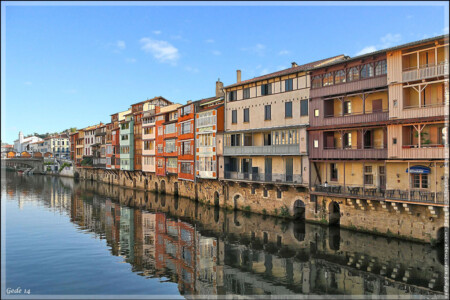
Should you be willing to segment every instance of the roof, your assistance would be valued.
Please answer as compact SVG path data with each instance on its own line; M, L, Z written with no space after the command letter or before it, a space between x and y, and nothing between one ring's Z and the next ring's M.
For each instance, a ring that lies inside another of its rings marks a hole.
M162 99L166 101L170 104L174 104L172 102L168 100L161 96L156 96L153 98L149 99L133 104L132 105L132 106L140 104L143 104L149 102L153 100Z
M246 80L223 87L225 88L229 88L237 86L271 78L290 74L303 71L309 70L316 66L323 64L331 60L343 59L346 57L342 54L336 56L312 62L302 65L271 73L261 76Z
M315 70L327 67L357 60L371 56L382 54L388 52L411 47L419 45L425 43L430 42L444 38L448 38L450 36L447 34L445 35L436 36L434 37L420 40L408 43L383 49L368 53L353 57L348 57L348 55L344 61L332 62L313 68L310 70Z

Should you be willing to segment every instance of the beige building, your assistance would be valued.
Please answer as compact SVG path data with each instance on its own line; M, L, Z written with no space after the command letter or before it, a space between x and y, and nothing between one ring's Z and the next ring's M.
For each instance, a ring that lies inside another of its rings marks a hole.
M309 178L308 145L306 128L309 123L309 115L308 108L309 104L310 78L307 69L326 63L343 59L343 55L330 58L299 66L295 63L288 69L247 80L241 82L241 71L237 70L237 83L225 87L226 94L225 107L225 131L223 137L223 160L219 158L219 164L224 163L219 169L225 172L219 172L222 180L241 181L268 184L278 184L278 196L281 196L282 186L308 186ZM264 186L264 196L268 195Z

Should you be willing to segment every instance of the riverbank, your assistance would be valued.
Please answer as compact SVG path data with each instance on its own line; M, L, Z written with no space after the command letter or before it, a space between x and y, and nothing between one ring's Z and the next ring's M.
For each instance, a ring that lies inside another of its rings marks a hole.
M200 180L196 182L178 180L177 176L158 176L138 171L109 170L89 168L76 168L74 171L75 177L143 191L149 191L161 194L177 195L191 199L207 205L220 207L230 210L238 210L290 219L304 219L309 222L319 223L325 225L337 225L355 231L372 233L379 235L432 244L444 239L448 215L448 208L440 206L426 205L342 198L325 195L310 195L307 189L302 187L266 185L262 184L237 183L230 181L208 180Z

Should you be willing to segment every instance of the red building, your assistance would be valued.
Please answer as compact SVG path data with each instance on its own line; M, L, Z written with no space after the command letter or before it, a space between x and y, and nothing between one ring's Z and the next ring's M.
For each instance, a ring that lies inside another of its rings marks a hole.
M194 116L195 118L195 103L189 102L187 104L178 108L178 122L177 126L178 136L177 146L178 150L178 179L194 181L195 179L194 171L195 161L195 139L194 141L195 135L194 129L195 123Z
M159 113L157 106L155 126L156 124L156 154L155 152L156 160L156 175L161 176L165 176L169 174L177 174L177 158L178 154L177 149L177 125L179 104L173 104L159 109Z

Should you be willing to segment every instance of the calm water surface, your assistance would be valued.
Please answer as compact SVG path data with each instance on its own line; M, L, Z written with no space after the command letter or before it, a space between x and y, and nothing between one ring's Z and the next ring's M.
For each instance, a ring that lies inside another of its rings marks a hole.
M153 194L94 182L43 176L19 176L8 173L2 180L1 198L6 210L6 288L30 289L31 295L130 295L166 295L172 298L187 298L197 295L413 295L442 296L444 291L444 246L433 247L429 245L402 241L335 228L289 221L247 213L225 211L205 206L187 199Z

